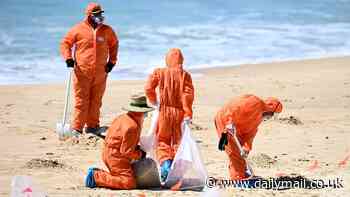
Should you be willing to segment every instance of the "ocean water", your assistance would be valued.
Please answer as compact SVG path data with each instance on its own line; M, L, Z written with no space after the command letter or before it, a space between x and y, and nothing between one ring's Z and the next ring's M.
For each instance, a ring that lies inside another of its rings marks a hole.
M177 1L167 0L100 0L105 11L106 23L112 26L118 34L120 39L119 66L109 75L113 79L144 79L155 67L164 65L164 55L170 47L178 47L183 50L186 68L200 68L286 60L350 55L350 0L181 0ZM0 0L0 84L44 83L51 82L59 82L65 80L67 70L64 62L59 53L59 44L62 38L69 29L84 18L84 9L89 1L79 0Z

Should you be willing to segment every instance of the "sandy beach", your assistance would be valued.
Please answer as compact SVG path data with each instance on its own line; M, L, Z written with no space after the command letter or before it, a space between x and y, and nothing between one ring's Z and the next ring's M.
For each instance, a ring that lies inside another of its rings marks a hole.
M344 188L340 189L327 188L318 190L296 189L277 191L260 189L250 190L227 189L221 192L223 196L348 196L350 192L350 161L346 164L346 158L350 153L350 57L341 57L311 60L293 61L251 65L247 65L191 71L194 75L195 94L193 122L195 126L192 132L200 148L209 175L218 178L228 177L228 160L225 154L217 150L217 138L213 122L213 118L217 110L230 98L244 94L254 94L262 97L275 96L282 100L284 108L278 119L265 122L260 126L249 158L257 174L264 177L275 177L279 174L299 174L309 178L317 178L326 180L339 178L343 179ZM10 196L11 180L14 175L30 175L37 185L50 196L135 196L142 194L149 196L198 196L203 193L187 191L155 191L143 190L121 191L102 189L89 189L84 187L84 180L87 168L91 166L103 167L101 155L102 140L85 136L78 145L73 145L68 142L60 142L55 131L56 123L60 122L64 103L65 84L44 85L0 85L0 123L2 127L0 131L0 196ZM103 103L101 120L103 125L109 125L115 116L122 113L121 106L126 104L131 94L143 89L145 80L133 81L109 81ZM34 163L35 159L58 161L42 165ZM148 131L150 118L148 118L143 131ZM113 72L119 72L117 67Z

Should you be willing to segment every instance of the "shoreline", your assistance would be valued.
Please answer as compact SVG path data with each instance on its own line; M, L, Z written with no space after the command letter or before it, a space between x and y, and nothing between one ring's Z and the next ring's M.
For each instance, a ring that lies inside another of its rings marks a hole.
M253 63L234 64L232 65L224 65L210 66L202 68L193 68L189 70L198 71L212 69L214 69L219 68L217 69L230 68L239 66L243 66L262 65L278 64L289 63L294 63L308 61L327 60L337 59L342 58L346 58L350 57L350 53L349 55L342 55L328 56L320 57L302 58L280 60L266 61L265 61Z
M282 61L277 61L262 63L241 64L237 65L227 66L221 66L205 68L191 69L189 70L196 72L202 72L206 73L210 71L214 71L216 70L220 71L225 70L231 70L244 67L248 67L247 66L251 68L254 67L267 66L271 67L272 66L277 66L281 64L295 64L295 66L299 66L297 65L305 63L310 63L322 61L338 61L345 60L345 61L350 58L350 55L346 55L348 56L330 57L323 57L319 58L303 59L290 60Z
M337 56L325 57L319 57L302 59L280 60L273 61L269 62L257 63L239 64L235 65L229 65L207 66L209 67L204 66L203 68L195 68L185 69L192 73L194 75L205 73L209 71L217 70L230 69L230 70L238 67L253 66L262 66L280 64L292 63L296 64L306 62L321 61L321 60L325 61L348 58L350 57L350 53L349 55L342 56L344 55ZM62 81L53 81L51 82L46 82L30 83L8 84L1 84L0 82L0 87L7 86L31 86L52 85L59 85L66 82ZM113 82L116 81L128 82L144 80L147 79L147 74L145 77L138 79L114 79L108 80ZM117 67L111 72L118 72L118 65Z

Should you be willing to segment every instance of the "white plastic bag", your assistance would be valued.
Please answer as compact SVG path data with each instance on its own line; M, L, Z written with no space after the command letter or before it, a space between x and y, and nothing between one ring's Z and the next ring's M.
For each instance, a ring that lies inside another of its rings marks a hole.
M40 191L39 191L37 187L34 186L33 182L31 177L27 176L16 176L14 177L13 177L11 185L11 197L45 197L46 195Z
M151 125L149 130L148 131L147 135L141 136L140 139L140 143L141 149L145 151L149 157L155 159L156 140L156 131L158 120L159 113L158 109L157 109L152 112L152 114Z
M171 187L176 184L180 184L179 190L201 190L204 188L207 176L207 172L203 162L197 145L195 141L191 135L191 130L188 124L182 123L182 136L180 144L174 159L168 176L165 184L167 187Z

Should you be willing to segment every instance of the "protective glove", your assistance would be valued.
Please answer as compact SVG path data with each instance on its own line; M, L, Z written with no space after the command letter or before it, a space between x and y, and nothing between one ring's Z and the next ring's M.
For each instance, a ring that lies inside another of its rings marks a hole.
M112 72L111 71L115 65L114 63L110 62L108 62L105 67L105 69L106 73Z
M137 145L136 148L137 151L138 149L141 153L141 159L147 158L146 157L146 152L145 151L141 149L140 145Z
M185 117L183 120L185 124L190 125L192 123L192 119L189 117Z
M173 161L169 159L170 160L166 160L161 164L160 168L161 166L161 181L164 182L165 182L168 176L171 166Z
M222 132L221 137L219 141L218 148L220 151L224 151L225 149L225 145L229 144L228 143L227 133L223 133Z
M146 152L141 149L140 148L141 154L141 159L147 158L146 157Z
M225 126L226 131L230 134L233 135L235 134L235 130L236 130L234 125L233 124L229 124Z
M68 59L66 60L66 64L68 68L73 68L75 64L75 61L74 60L70 58L71 59Z
M152 104L154 103L151 103L147 98L147 105L152 107L156 109L159 109L159 103L157 100L156 103Z

